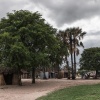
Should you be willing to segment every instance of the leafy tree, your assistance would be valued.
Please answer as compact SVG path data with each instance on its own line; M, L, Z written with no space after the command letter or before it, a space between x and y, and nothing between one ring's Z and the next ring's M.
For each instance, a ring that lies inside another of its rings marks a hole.
M96 78L97 76L98 70L100 70L100 48L96 47L92 48L85 49L81 55L80 62L80 67L81 69L90 70L96 70Z
M33 13L29 11L25 10L18 10L20 11L15 11L12 13L7 13L7 17L2 18L0 22L0 34L9 33L9 35L12 39L12 41L15 37L14 48L13 54L17 55L16 54L16 50L18 50L19 50L17 54L20 59L19 58L18 63L22 62L20 60L25 59L21 57L20 52L22 52L25 48L25 52L22 53L29 52L29 60L28 65L25 66L32 67L32 72L34 72L32 75L33 76L32 81L32 83L35 83L35 72L35 68L41 65L42 64L42 60L45 59L45 55L46 53L46 57L50 58L49 57L53 51L54 49L58 48L57 40L55 36L56 30L56 29L51 26L47 23L46 24L45 19L42 18L41 14L40 14L37 12ZM13 43L14 42L9 43L7 39L7 41L11 46ZM8 47L8 54L12 48L10 50ZM4 41L1 41L1 45L2 43ZM21 66L23 66L23 62L22 64ZM24 60L22 61L25 62Z
M17 37L18 38L14 37L11 37L9 33L2 33L4 34L0 34L0 49L1 47L0 52L0 64L5 67L16 67L14 68L18 70L18 80L19 78L18 83L19 85L23 84L21 82L21 71L20 73L21 69L22 68L28 65L29 52L25 46L20 42L18 42L15 40L19 38Z
M69 48L69 42L67 38L66 39L66 35L65 32L60 30L57 35L57 36L60 41L60 49L58 54L59 54L60 57L61 55L61 63L62 61L66 62L68 68L69 69L68 65L69 66L67 57L69 54L69 50L68 52Z

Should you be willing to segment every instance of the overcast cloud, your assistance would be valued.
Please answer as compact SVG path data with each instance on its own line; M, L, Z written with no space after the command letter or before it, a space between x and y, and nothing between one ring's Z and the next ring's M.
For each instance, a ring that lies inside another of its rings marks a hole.
M12 10L21 10L19 9L29 10L35 12L35 11L39 11L47 21L48 22L55 27L59 29L65 29L69 27L78 27L82 28L82 30L87 32L87 33L83 40L85 47L86 48L98 46L100 47L100 0L0 0L0 18L4 17L5 16L7 12L12 12Z
M54 20L58 26L62 26L62 25L67 23L69 24L82 19L86 19L90 18L89 19L99 15L100 13L100 0L97 1L93 0L30 0L34 3L40 6L44 7L49 10L48 17L52 18L50 19L54 19Z

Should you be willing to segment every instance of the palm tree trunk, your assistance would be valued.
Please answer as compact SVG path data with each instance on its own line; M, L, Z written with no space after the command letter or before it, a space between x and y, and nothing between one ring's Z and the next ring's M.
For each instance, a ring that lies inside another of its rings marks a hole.
M71 52L71 58L72 70L72 79L75 79L74 73L74 69L73 66L74 68L73 63L73 56Z
M32 84L36 83L35 82L35 69L36 68L32 67Z
M76 79L76 55L74 50L74 73Z
M75 48L75 36L74 39L74 73L76 79L76 59Z
M67 59L66 63L67 62L68 74L68 79L70 79L70 72L69 63Z
M71 55L71 59L72 71L72 79L75 79L74 72L73 64L73 60L72 47L72 34L70 32L70 43Z

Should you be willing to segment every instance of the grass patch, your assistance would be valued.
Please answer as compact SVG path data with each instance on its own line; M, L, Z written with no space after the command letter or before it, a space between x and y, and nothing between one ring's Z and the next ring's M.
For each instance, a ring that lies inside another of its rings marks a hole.
M36 100L100 100L100 84L95 84L97 85L83 85L71 87L59 90L51 93L46 96L41 97Z

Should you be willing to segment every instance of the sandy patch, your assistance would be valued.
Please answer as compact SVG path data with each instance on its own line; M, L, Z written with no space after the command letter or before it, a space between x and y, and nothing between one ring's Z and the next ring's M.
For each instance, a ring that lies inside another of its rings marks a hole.
M44 80L36 79L36 84L31 84L31 79L23 79L22 82L23 82L23 86L12 85L0 86L0 100L35 100L37 98L47 94L48 93L52 92L52 91L66 87L79 85L84 84L93 84L100 83L100 80L79 80L81 79L75 80L59 79L52 79Z

